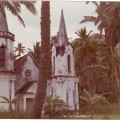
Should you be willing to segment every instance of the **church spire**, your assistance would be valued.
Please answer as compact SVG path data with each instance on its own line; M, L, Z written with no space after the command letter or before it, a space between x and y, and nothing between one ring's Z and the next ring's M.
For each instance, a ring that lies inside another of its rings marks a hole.
M63 10L61 12L61 18L60 23L59 30L58 34L57 39L58 46L62 46L63 45L64 46L68 41L68 39L66 29L64 17Z
M4 31L8 32L8 26L6 16L4 13L4 11L1 11L0 14L0 31Z

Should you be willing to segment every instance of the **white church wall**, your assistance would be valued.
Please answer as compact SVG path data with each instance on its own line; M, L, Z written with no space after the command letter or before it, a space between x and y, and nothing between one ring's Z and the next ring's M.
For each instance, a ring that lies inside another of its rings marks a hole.
M75 110L75 103L76 105L76 109L79 109L78 94L78 86L77 88L78 82L78 78L72 77L55 77L57 78L52 78L52 80L49 80L48 83L50 85L46 85L50 87L47 87L47 94L48 96L52 95L54 99L56 97L54 96L59 96L60 98L66 102L66 104L68 104L71 108L69 109L74 110Z
M3 45L4 45L6 50L5 51L5 67L1 69L4 70L8 70L13 71L14 67L14 53L13 55L14 51L14 44L13 46L14 42L12 40L8 39L7 40L4 38L0 38L0 46Z
M14 41L8 39L7 42L6 56L6 66L7 70L12 70L13 72L14 66Z
M34 80L38 80L38 76L39 72L38 68L36 66L30 56L27 56L27 59L24 64L23 69L22 75L25 77L25 71L26 69L30 69L32 72L32 74L31 79Z
M53 76L63 75L66 76L75 76L75 69L74 60L73 49L71 45L67 45L69 46L65 46L65 52L63 56L60 55L56 56L56 50L55 46L53 46L52 51L52 70ZM71 71L69 74L68 70L68 63L67 56L70 55L70 59ZM54 64L54 56L55 58L55 67ZM55 68L55 73L54 71Z
M17 67L17 73L19 74L17 74L16 89L18 89L28 81L28 79L25 74L25 72L28 68L29 69L32 71L31 76L29 79L30 80L36 80L37 82L39 75L38 77L39 73L39 69L38 68L34 63L30 56L27 56L27 58L23 64L22 62L21 66L20 64L18 69Z
M0 96L3 96L8 98L9 100L11 95L11 99L15 98L14 97L14 82L16 79L16 78L15 74L7 73L8 72L5 73L1 72L0 75ZM4 99L0 98L0 110L8 110L8 106L9 107L7 103L3 103L5 102ZM12 82L11 87L10 84L10 79Z
M0 38L0 47L2 44L6 46L6 42L4 38Z

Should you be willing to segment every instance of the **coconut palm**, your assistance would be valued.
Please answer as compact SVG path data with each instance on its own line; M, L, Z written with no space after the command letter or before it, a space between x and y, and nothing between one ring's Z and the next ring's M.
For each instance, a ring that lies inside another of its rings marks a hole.
M105 32L105 40L108 45L113 48L117 45L116 44L120 41L120 35L119 37L120 29L120 15L119 17L120 9L120 3L118 2L100 2L99 4L96 2L91 2L95 4L97 8L96 9L97 17L91 16L85 16L83 20L79 23L90 22L94 22L96 26L97 25L98 25L98 29L102 32L100 32L101 34L99 35L101 35L104 28Z
M33 50L32 51L29 47L28 50L29 50L28 53L31 54L38 64L40 61L40 57L41 49L40 42L36 42L33 46Z
M100 11L106 6L106 2L99 2L101 3L95 2L91 2L96 6L96 10L97 16L96 17L94 16L84 16L84 18L81 22L80 20L80 23L90 22L94 22L94 24L98 26L98 30L100 30L100 35L102 35L102 32L106 25L107 20L106 19L107 16L104 15L103 12Z
M50 76L51 67L51 63L50 46L50 2L48 1L42 1L41 16L41 54L40 67L39 71L40 74L38 82L38 86L36 94L34 103L32 112L31 117L32 118L41 118L42 108L43 110L43 105L45 97L47 84L47 80L48 80Z
M87 32L85 28L83 30L82 28L79 32L79 29L76 33L78 36L78 38L74 40L73 45L73 46L75 49L75 58L76 58L75 60L76 72L78 76L82 76L77 72L79 71L83 68L89 66L89 65L93 65L97 63L97 43L95 41L91 41L89 38L89 36L91 32L91 30L87 35ZM87 82L89 90L93 90L92 89L93 84L92 79L93 81L92 76L93 78L91 71L86 71L87 75L89 79Z
M36 14L37 13L36 9L34 5L35 2L33 1L10 1L6 0L8 1L0 1L0 12L4 15L2 16L6 16L5 8L9 10L14 16L16 16L23 26L25 26L25 24L21 16L20 17L21 9L21 5L24 5L26 8L27 9L33 14Z
M111 76L111 74L112 70L114 73L116 90L117 98L118 105L120 105L120 97L119 93L120 89L120 81L119 83L120 79L120 66L119 68L120 64L120 57L114 54L115 55L109 55L105 57L104 58L102 61L103 65L109 68L111 70L109 71L110 73L107 75Z
M20 95L16 95L15 98L14 98L11 100L6 97L2 96L0 96L3 100L4 99L5 102L8 103L9 107L9 111L12 112L13 110L13 104L15 104L20 97Z
M62 116L64 114L64 110L68 111L66 110L70 108L67 104L68 103L66 103L61 99L59 99L61 98L57 96L54 98L51 96L46 96L45 98L45 102L44 109L45 115L48 115L50 119L51 118L57 118L58 116Z
M86 28L81 29L83 28L80 29L82 30L76 30L78 31L74 33L78 35L80 39L85 39L89 38L89 34L90 35L92 31L91 31L87 34Z
M120 40L120 34L119 36L120 30L120 21L119 23L120 19L120 3L118 2L112 2L114 3L110 2L109 3L108 1L106 6L102 11L102 13L109 17L108 22L107 20L106 34L107 32L106 37L106 41L110 46L114 48L116 45Z
M100 95L96 93L95 94L95 90L94 93L92 93L88 91L85 89L83 91L83 95L79 97L81 98L79 99L86 101L88 105L89 107L90 105L91 119L95 118L94 117L94 109L96 105L102 103L100 102L110 104L108 100L104 97L104 95L112 93L112 92L100 94Z
M95 64L96 62L96 55L97 49L96 51L97 43L95 42L90 40L89 37L89 36L92 31L91 31L87 34L86 28L79 30L76 31L78 32L75 32L78 36L79 37L75 39L73 43L73 45L75 49L76 65L77 63L76 68L78 65L78 67L80 66L81 68L87 66L91 64ZM83 62L83 63L79 65L80 62L79 61Z
M21 54L24 54L26 49L25 48L22 44L23 43L18 43L18 45L19 46L15 47L15 51L13 52L18 52L17 56L16 54L15 57L15 58L20 57L21 57Z
M51 44L57 43L57 35L53 36L51 36Z

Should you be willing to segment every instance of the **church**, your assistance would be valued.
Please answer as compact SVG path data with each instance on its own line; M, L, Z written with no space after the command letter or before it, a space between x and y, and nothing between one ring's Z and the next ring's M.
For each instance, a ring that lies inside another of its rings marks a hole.
M78 110L79 108L78 91L78 84L79 80L76 76L75 78L75 62L74 53L74 49L72 45L68 40L68 38L65 23L63 12L63 9L61 13L61 18L60 22L59 31L57 37L57 43L54 44L52 48L52 75L50 80L48 80L47 87L47 96L52 95L53 97L58 96L67 103L68 106L70 106L71 110Z
M22 111L30 110L31 106L32 105L34 100L37 87L37 83L39 74L39 65L34 59L31 55L28 54L14 61L14 43L15 39L13 34L9 32L6 17L1 14L3 13L0 13L0 96L2 96L6 97L11 100L16 96L14 95L20 94L21 96L19 100L17 102L13 107L15 109ZM75 64L74 49L72 45L68 40L68 38L65 23L63 12L63 10L62 9L59 30L57 37L57 43L54 43L53 47L52 48L52 74L50 78L47 83L47 88L46 92L49 97L50 95L54 98L56 96L58 96L67 103L71 110L78 110L79 108L78 86L79 79L75 76ZM9 108L8 104L4 102L4 101L1 97L0 100L0 109L6 110L10 109Z

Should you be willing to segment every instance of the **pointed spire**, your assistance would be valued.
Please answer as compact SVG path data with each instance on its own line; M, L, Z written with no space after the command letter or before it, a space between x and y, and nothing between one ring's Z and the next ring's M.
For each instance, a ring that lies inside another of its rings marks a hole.
M4 31L8 32L8 28L6 16L3 12L2 10L0 13L0 31Z
M62 46L63 45L64 46L68 41L68 39L66 29L64 17L63 10L61 12L61 17L59 29L57 40L58 46Z

